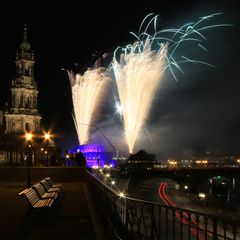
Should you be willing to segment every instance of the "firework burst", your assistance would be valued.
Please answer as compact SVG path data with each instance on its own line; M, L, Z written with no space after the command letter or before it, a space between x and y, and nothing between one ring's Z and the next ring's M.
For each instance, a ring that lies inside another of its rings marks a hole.
M169 69L175 79L177 79L175 72L177 70L183 73L181 66L182 63L199 63L211 66L212 65L202 61L190 58L186 56L181 56L179 60L175 58L176 53L183 44L189 41L193 43L203 51L208 51L202 44L207 38L201 33L207 29L225 26L230 26L230 24L222 24L204 25L206 21L210 20L221 13L216 13L211 15L199 18L198 21L186 24L177 29L169 29L157 31L157 21L158 17L151 14L146 16L140 26L138 34L131 33L137 39L134 43L130 44L123 48L118 47L115 51L112 63L112 67L115 77L122 111L126 142L127 142L130 154L133 151L134 145L141 130L149 114L152 101L163 75L165 70ZM149 30L152 26L155 32L150 35Z
M109 78L106 72L106 68L100 67L100 60L98 59L95 63L93 68L90 68L85 71L83 75L79 74L75 74L72 72L68 71L69 78L71 83L72 97L74 112L73 116L76 129L78 136L79 144L86 144L89 139L89 129L96 119L97 114L103 99L106 93L106 89Z

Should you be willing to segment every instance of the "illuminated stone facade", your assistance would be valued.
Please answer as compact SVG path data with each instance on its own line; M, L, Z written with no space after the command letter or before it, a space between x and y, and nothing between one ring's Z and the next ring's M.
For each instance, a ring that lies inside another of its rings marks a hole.
M3 111L0 111L0 133L3 127L3 123L4 117L3 119L4 116Z
M29 52L31 47L27 40L27 32L25 27L24 29L24 36L23 40L20 45L20 49L18 53L17 51L15 65L16 63L16 78L12 82L11 92L12 98L12 102L10 111L5 114L6 120L6 133L20 133L29 132L36 133L40 132L40 125L41 117L37 109L38 95L37 85L34 79L34 55L33 51Z

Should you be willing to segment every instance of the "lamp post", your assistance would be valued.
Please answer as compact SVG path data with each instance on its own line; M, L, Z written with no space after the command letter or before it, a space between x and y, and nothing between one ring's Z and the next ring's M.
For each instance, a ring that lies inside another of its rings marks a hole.
M26 184L29 188L31 185L31 164L32 156L32 144L33 134L29 132L27 133L25 133L26 147L26 153L27 167L27 171ZM51 136L49 133L45 133L44 135L44 139L46 143L46 147L47 147L49 140L50 142ZM41 148L41 152L42 156L46 153L48 154L48 150L47 148L45 152L43 152L44 150L45 149ZM48 162L48 155L47 157L47 164ZM41 136L40 136L41 138L43 137Z
M32 150L31 152L32 146L32 134L30 133L26 133L25 135L26 143L27 149L26 147L27 159L27 176L26 183L29 188L31 185L31 158Z
M45 145L45 152L44 152L46 156L46 164L48 167L49 163L48 160L49 162L48 155L49 153L48 144L50 140L51 136L49 133L45 133L44 135Z

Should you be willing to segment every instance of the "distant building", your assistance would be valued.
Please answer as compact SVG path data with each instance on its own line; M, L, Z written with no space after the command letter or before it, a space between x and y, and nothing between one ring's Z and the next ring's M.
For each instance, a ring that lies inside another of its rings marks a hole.
M182 159L189 159L187 160L192 159L193 159L193 150L191 149L183 149L182 152Z
M168 159L165 166L164 164L157 165L157 168L162 168L166 167L167 168L217 168L240 167L240 155L230 155L220 150L212 149L208 149L205 151L198 152L190 149L185 149L180 152L182 153L180 158L174 158L168 155Z
M33 51L29 52L31 47L27 39L27 31L24 27L24 34L23 39L19 47L20 49L18 53L17 51L15 65L16 63L16 78L12 82L11 92L12 98L11 109L5 114L6 120L6 133L22 133L26 132L39 133L41 128L40 127L40 123L41 117L38 111L37 107L38 95L38 91L36 82L34 78L34 55Z
M202 167L215 168L224 167L228 167L229 163L228 160L227 155L218 150L214 150L208 149L205 153L197 156L195 162L195 167Z
M0 137L3 137L4 134L6 129L6 122L5 113L7 112L8 108L8 102L5 102L4 106L2 103L0 106Z
M0 165L5 163L5 152L3 150L3 142L4 126L4 112L2 111L0 111Z
M0 132L4 131L3 130L3 127L4 115L3 111L0 111Z
M41 133L41 116L38 111L38 91L36 82L34 76L34 65L35 61L34 52L30 50L31 47L27 39L27 30L24 26L23 39L19 46L19 49L16 54L15 64L16 66L16 77L12 80L11 91L11 102L10 109L6 102L5 107L0 113L0 162L9 165L27 165L27 154L31 165L36 165L40 154L40 148L43 149L42 144L40 140L34 139L34 144L28 144L31 148L31 154L27 148L26 143L23 137L26 131L35 135ZM50 157L49 152L45 149L46 154L45 158Z
M74 147L68 152L72 154L80 152L83 154L86 160L86 166L89 167L98 166L102 167L105 165L109 165L116 166L116 162L113 158L113 153L111 152L107 152L105 151L103 146L98 144L84 144L86 145L82 145L75 147Z
M127 167L129 172L133 172L144 171L152 170L154 166L155 162L156 164L156 159L155 155L151 154L149 154L145 151L144 150L140 150L140 151L133 155L130 155L128 159L127 160Z
M41 120L42 118L38 110L38 93L39 93L35 79L34 72L35 57L27 38L27 30L24 26L23 39L19 46L19 50L17 51L15 60L16 70L15 78L12 80L11 91L11 103L9 108L7 101L0 112L0 164L11 165L18 165L25 166L29 164L32 165L43 165L47 166L61 164L56 160L60 158L61 150L55 145L54 140L51 136L50 132L50 138L44 137L41 125ZM25 136L26 133L32 133L32 139L26 141Z
M181 158L181 162L179 163L179 167L186 168L192 168L194 164L195 160L195 157L192 149L183 149L182 152Z

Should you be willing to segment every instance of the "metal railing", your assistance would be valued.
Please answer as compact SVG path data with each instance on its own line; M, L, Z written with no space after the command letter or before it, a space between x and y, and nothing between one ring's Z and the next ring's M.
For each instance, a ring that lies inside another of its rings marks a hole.
M239 220L225 219L221 219L218 217L184 209L141 200L123 196L121 197L118 192L101 182L96 176L89 172L87 173L89 189L105 222L111 229L112 239L133 240L153 240L157 239L162 240L191 240L195 239L202 240L235 240L240 239L240 224Z

